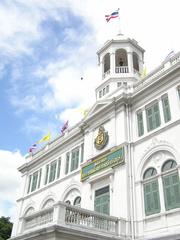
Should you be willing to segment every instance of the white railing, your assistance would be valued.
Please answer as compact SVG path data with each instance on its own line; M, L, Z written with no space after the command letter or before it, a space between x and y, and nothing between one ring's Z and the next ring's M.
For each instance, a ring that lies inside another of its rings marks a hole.
M129 73L129 69L128 66L122 66L118 67L115 67L115 73Z
M74 207L70 206L69 205L66 209L66 213L65 220L67 224L83 226L83 227L92 228L96 229L110 232L115 234L116 232L117 218L104 215L82 209L75 209Z
M28 216L22 217L22 232L27 231L32 231L40 227L50 225L59 225L64 227L70 225L71 225L71 228L77 228L82 230L84 228L94 231L94 230L102 232L106 232L106 234L112 234L118 236L126 235L128 227L127 226L128 222L124 219L119 219L116 217L110 216L85 209L78 207L72 206L62 202L57 202L54 206L47 209L41 210Z
M36 227L42 225L49 223L53 221L53 208L48 208L50 209L46 209L39 212L31 215L24 218L24 228L25 230Z

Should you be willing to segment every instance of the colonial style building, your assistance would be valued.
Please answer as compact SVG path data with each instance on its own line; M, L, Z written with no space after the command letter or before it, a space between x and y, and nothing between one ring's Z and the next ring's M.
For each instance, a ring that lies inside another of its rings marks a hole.
M116 37L108 41L104 45L97 53L100 67L102 71L102 81L96 89L96 102L89 111L87 116L75 126L49 143L45 147L28 158L27 163L18 168L22 175L22 196L17 200L18 206L18 214L13 229L11 240L31 239L44 240L83 240L87 239L92 240L116 239L120 240L137 239L169 239L174 240L180 239L180 132L180 52L167 59L163 63L147 76L143 76L144 49L138 45L138 42L123 35L117 35Z

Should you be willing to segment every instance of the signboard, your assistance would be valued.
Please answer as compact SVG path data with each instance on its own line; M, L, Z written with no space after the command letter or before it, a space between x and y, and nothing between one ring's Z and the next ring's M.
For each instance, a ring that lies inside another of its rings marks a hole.
M88 163L84 166L82 167L81 172L81 181L83 181L86 179L90 176L98 172L106 169L112 167L122 164L125 162L124 151L124 146L115 149L105 155L102 156L98 158L93 160L92 162Z

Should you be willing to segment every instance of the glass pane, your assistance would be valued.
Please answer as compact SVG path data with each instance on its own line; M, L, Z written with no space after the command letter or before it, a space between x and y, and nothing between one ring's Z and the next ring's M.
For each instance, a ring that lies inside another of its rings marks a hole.
M167 161L163 164L162 171L163 172L164 172L176 167L177 165L177 163L173 160L169 160Z
M156 175L157 173L156 169L154 168L150 168L146 170L144 174L143 179L147 179L151 177Z
M169 105L168 95L164 96L162 99L163 111L164 117L164 121L167 122L170 120L171 120L170 106Z

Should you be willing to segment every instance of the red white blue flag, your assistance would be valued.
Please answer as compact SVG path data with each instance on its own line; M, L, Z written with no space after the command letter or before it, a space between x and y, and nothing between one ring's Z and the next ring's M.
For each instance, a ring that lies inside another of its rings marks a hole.
M119 17L119 10L115 11L109 15L105 15L106 21L109 22L110 20L110 19Z
M34 144L29 148L29 153L33 153L34 149L38 148L37 147L37 146L38 145Z

